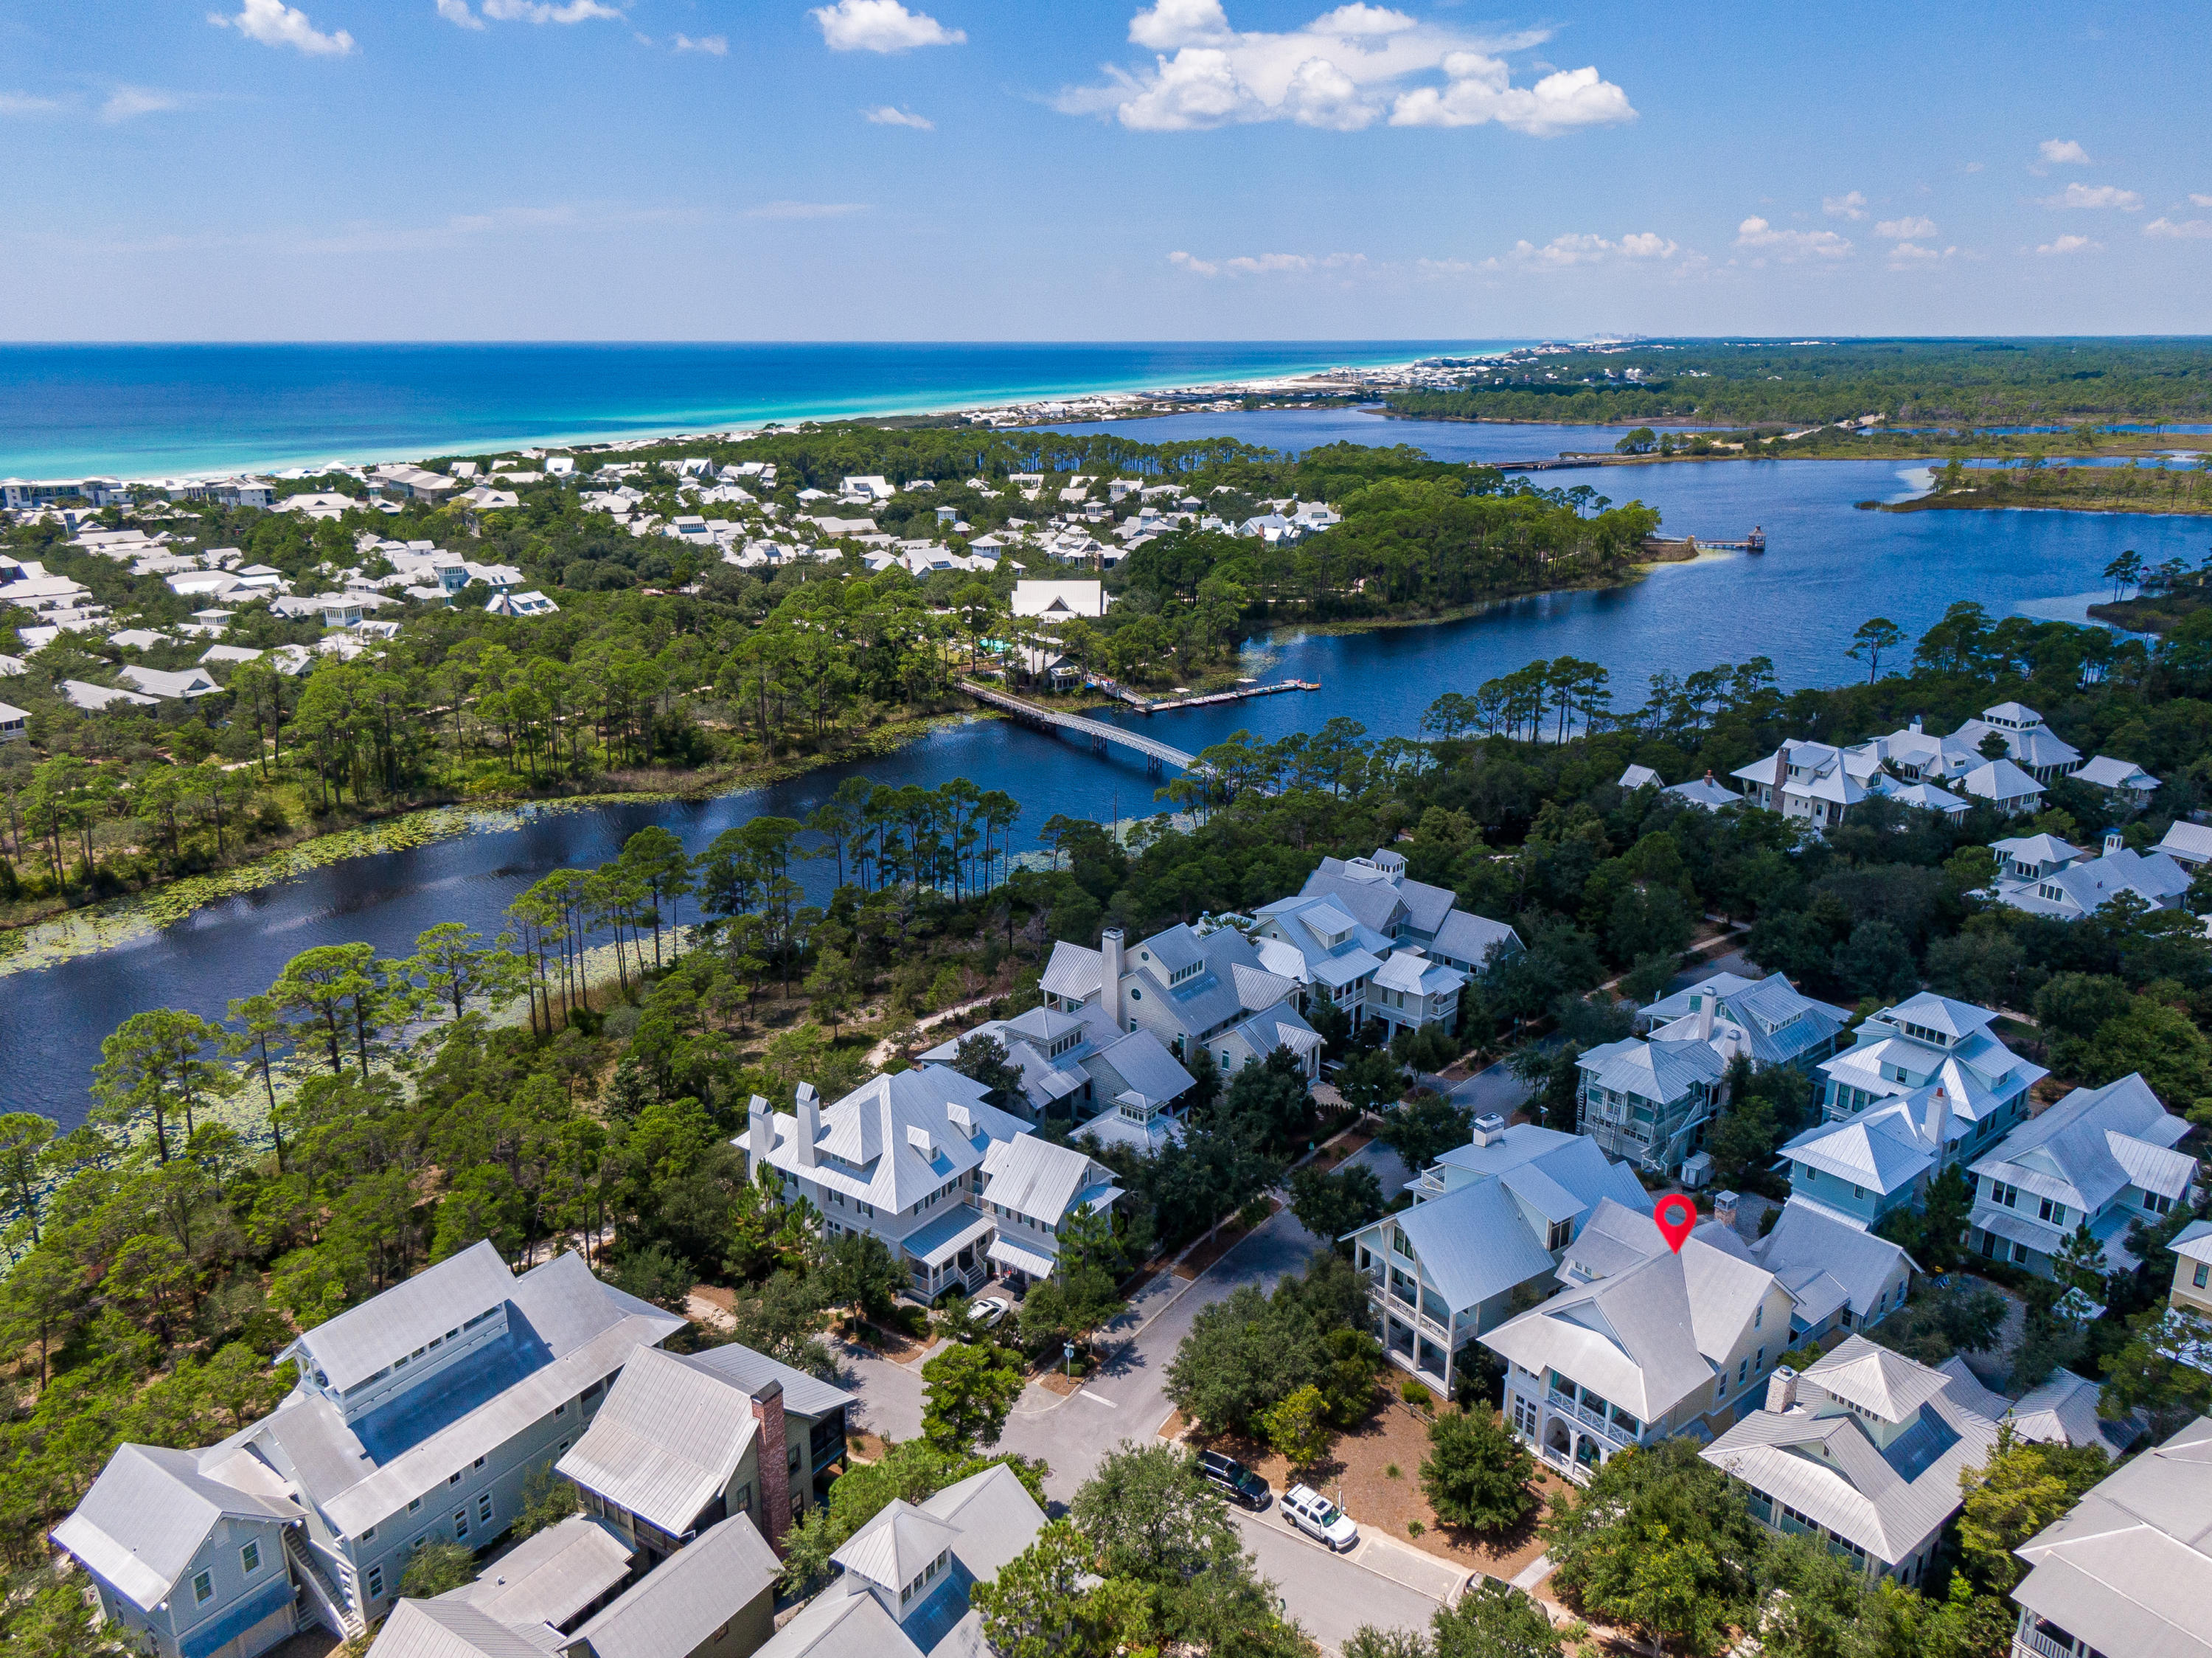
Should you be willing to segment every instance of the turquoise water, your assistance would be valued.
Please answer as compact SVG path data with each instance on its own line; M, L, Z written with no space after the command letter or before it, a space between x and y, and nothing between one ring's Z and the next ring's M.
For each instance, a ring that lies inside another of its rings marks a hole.
M1466 355L1521 342L1314 341L1009 344L953 344L0 346L0 475L41 479L103 474L137 478L412 458L548 442L599 441L801 419L933 411L1093 392L1150 389L1284 375L1335 366L1372 367L1439 354Z

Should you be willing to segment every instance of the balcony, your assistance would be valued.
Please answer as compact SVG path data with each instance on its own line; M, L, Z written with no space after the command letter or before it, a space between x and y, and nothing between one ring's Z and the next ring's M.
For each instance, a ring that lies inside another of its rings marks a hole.
M1537 1447L1542 1461L1577 1484L1586 1486L1590 1481L1591 1471L1568 1455L1548 1447Z
M2075 1643L2059 1642L2036 1627L2032 1617L2024 1616L2014 1636L2014 1651L2017 1658L2078 1658Z

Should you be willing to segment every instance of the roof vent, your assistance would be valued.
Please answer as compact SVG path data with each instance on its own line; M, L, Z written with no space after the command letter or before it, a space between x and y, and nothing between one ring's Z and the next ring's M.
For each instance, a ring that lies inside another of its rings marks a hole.
M1472 1143L1478 1147L1486 1147L1501 1142L1505 1136L1506 1122L1503 1116L1495 1112L1485 1114L1475 1119L1472 1125Z

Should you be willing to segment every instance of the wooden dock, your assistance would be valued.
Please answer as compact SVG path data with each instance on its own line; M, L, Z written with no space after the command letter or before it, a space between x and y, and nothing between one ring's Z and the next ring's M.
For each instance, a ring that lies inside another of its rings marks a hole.
M1289 692L1317 692L1322 688L1319 683L1291 679L1275 682L1243 686L1219 692L1176 696L1155 699L1140 699L1132 695L1127 699L1137 710L1146 715L1181 709L1219 705Z

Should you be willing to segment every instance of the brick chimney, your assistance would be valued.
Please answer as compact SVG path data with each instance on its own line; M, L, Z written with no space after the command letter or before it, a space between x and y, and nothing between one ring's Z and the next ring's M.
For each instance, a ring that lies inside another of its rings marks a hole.
M1101 1006L1110 1015L1115 1031L1126 1030L1121 982L1124 971L1124 933L1120 928L1108 928L1102 933L1102 971Z
M1774 1412L1786 1411L1796 1404L1798 1373L1790 1366L1778 1366L1770 1375L1765 1399L1765 1410Z
M790 1478L782 1385L772 1378L750 1397L750 1411L759 1428L755 1441L762 1512L762 1528L764 1538L781 1557L782 1539L791 1521Z

